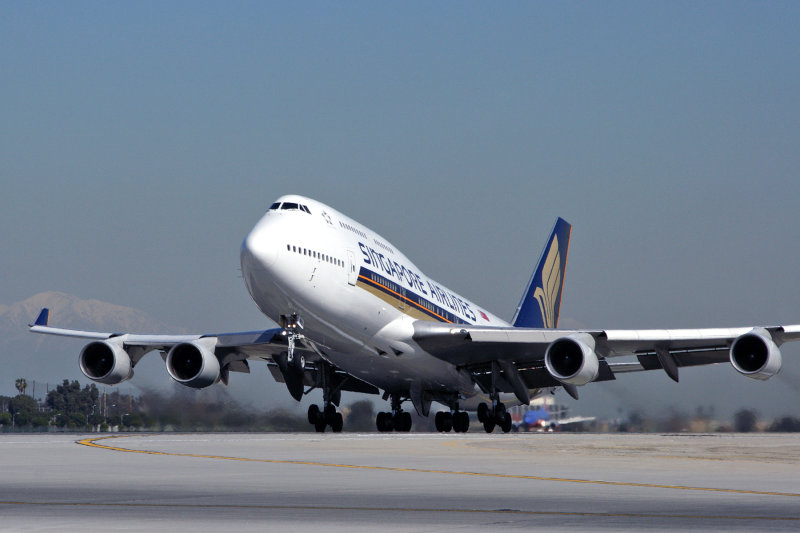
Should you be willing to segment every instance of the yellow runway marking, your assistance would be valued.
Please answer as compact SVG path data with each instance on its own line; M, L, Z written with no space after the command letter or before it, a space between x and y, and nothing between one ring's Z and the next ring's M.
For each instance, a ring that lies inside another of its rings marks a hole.
M223 460L234 461L313 466L380 471L423 473L494 478L532 480L541 481L616 486L710 492L790 497L799 498L800 493L794 493L737 489L642 483L538 476L526 475L428 469L329 463L322 462L267 459L258 459L238 457L182 453L164 452L126 448L97 443L104 440L135 437L128 435L87 438L76 442L81 445L121 452L169 456ZM146 437L152 437L152 435L142 435Z
M178 508L187 509L276 510L374 512L441 513L462 514L496 514L530 516L561 516L611 518L653 518L662 519L666 518L685 519L722 520L800 521L800 517L746 516L639 513L570 512L566 511L531 511L512 509L462 509L440 508L366 507L298 505L240 504L186 504L140 503L52 502L0 501L0 505L39 506L43 507L108 508L114 507L133 508Z

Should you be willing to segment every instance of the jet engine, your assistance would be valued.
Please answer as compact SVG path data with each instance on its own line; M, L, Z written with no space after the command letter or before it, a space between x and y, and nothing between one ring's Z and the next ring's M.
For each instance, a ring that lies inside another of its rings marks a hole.
M595 345L594 338L587 334L577 334L555 340L548 347L545 354L545 364L547 369L552 376L561 382L573 385L584 385L592 381L597 377L599 370L599 361L595 352Z
M736 338L730 347L730 361L734 368L740 373L750 378L762 380L768 379L780 371L782 360L780 351L768 332L762 328L754 328L753 330Z
M166 362L167 371L174 380L183 385L195 388L204 388L219 381L221 374L219 361L212 351L200 341L194 341L178 344L172 347L167 355Z
M79 355L79 365L84 375L93 381L109 385L114 385L129 379L133 376L132 362L128 354L120 343L109 341L95 341L84 346Z

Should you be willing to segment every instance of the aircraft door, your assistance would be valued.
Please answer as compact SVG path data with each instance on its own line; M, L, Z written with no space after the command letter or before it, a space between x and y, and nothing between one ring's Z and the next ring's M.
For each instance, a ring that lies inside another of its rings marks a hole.
M348 274L348 284L355 286L357 282L358 274L356 262L354 252L347 250L348 261L349 265Z

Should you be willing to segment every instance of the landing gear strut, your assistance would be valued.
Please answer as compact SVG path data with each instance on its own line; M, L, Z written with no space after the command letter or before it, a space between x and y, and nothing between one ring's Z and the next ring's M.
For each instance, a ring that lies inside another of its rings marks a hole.
M391 400L392 412L378 412L376 419L376 425L379 432L389 432L393 431L402 432L410 432L412 425L412 421L410 413L402 410L402 400L399 394L391 394Z
M495 383L499 373L499 367L497 363L493 361L492 366L492 377L490 395L492 403L491 407L483 402L479 404L477 412L478 420L483 424L485 432L489 433L493 432L495 426L499 427L504 433L508 433L511 429L512 425L511 416L507 411L504 404L499 401L499 394Z
M305 357L301 354L295 354L295 347L296 341L304 339L304 335L298 332L303 328L303 321L295 312L289 316L281 315L281 324L284 329L283 333L287 338L288 349L287 356L287 364L298 371L303 371L305 366Z
M316 364L321 380L320 386L323 392L323 409L315 404L310 405L308 411L308 421L314 426L316 431L322 433L329 426L334 433L341 432L343 427L343 418L341 413L337 411L336 407L339 403L341 396L341 392L340 388L332 386L331 377L333 373L333 369L329 364L324 361L320 361Z

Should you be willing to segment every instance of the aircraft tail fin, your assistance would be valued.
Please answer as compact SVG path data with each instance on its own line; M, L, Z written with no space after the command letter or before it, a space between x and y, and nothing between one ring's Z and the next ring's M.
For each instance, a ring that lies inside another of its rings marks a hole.
M526 289L511 322L516 327L543 328L557 328L571 232L571 225L563 219L559 217L556 222Z

